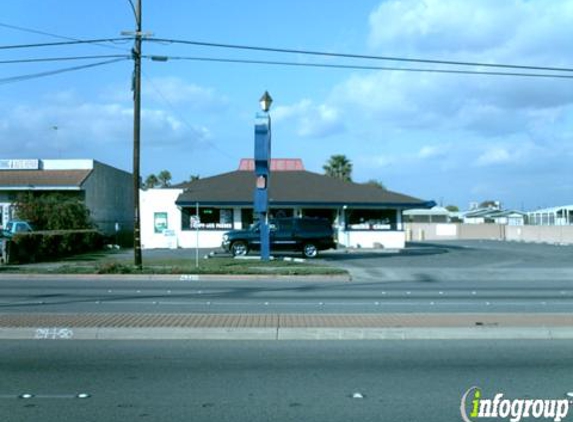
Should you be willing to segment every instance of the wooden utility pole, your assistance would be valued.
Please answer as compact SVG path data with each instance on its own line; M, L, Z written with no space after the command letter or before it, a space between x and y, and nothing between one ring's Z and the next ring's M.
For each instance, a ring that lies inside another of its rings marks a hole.
M140 212L140 139L141 117L141 60L142 30L142 23L141 0L137 0L136 5L134 10L136 23L135 42L132 52L134 62L133 85L134 113L133 142L133 172L134 228L134 265L141 270L142 266L141 235Z

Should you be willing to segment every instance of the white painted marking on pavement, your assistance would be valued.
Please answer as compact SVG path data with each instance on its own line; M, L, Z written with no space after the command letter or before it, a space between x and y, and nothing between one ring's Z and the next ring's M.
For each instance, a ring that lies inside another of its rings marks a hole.
M68 328L61 328L56 327L52 328L37 328L34 339L50 339L54 340L59 339L69 339L73 338L74 334L72 330Z

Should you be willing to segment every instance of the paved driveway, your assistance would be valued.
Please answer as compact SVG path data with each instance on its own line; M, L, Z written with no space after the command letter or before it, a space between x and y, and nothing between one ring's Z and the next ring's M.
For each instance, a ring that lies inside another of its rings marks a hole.
M573 246L559 246L540 244L475 240L477 241L457 241L422 243L410 243L406 249L400 251L370 250L329 251L321 254L321 260L328 264L348 269L355 279L369 279L408 278L408 274L425 275L429 280L446 276L457 277L483 275L483 277L514 278L517 273L521 278L528 276L535 278L551 277L560 279L569 277L573 281Z

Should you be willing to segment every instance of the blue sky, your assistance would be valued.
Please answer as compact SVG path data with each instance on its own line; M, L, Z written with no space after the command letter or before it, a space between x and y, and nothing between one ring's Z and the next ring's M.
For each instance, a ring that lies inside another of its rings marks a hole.
M303 159L308 170L318 172L332 154L345 154L354 163L354 181L380 180L391 190L466 208L471 201L500 200L506 208L529 209L573 203L573 181L570 168L573 155L573 80L460 75L371 70L332 69L216 63L174 60L143 63L142 146L142 176L168 169L177 183L196 173L204 177L236 169L241 158L253 156L253 122L261 94L267 89L273 97L273 157ZM333 52L489 63L503 63L573 68L573 52L570 47L573 0L364 0L255 2L242 0L178 1L143 0L143 28L162 38ZM0 83L0 135L3 158L93 158L129 171L132 165L132 107L130 85L132 62L128 60L105 66L15 83ZM135 26L128 0L100 0L93 2L70 0L21 0L4 3L1 23L74 38L113 38ZM445 65L422 65L287 55L145 42L143 54L317 63L441 68ZM106 47L99 45L0 50L0 60L91 55L129 54L131 41ZM53 70L98 61L0 64L0 79ZM56 38L0 26L1 45L52 42Z

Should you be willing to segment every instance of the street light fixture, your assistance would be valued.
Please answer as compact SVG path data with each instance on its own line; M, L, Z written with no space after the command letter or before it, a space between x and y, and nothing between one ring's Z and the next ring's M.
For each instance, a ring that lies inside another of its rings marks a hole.
M265 113L269 111L273 100L267 90L259 100L261 108Z

